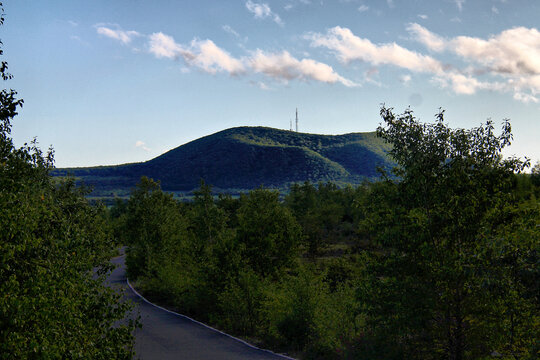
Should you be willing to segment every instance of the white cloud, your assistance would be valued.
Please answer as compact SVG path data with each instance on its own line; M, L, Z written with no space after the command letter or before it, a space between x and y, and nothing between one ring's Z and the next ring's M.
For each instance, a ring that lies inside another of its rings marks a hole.
M146 146L145 142L141 141L142 140L137 140L135 144L135 147L140 148L147 152L151 151L151 149Z
M388 65L397 67L418 73L424 73L430 75L435 83L458 94L470 95L482 90L514 93L514 99L524 102L536 102L540 93L540 33L537 29L517 28L507 30L486 40L472 37L460 36L449 39L444 38L415 23L407 25L407 29L413 38L435 52L451 51L465 61L466 67L460 70L457 64L444 65L436 58L406 49L395 43L385 44L374 44L368 39L358 37L347 28L335 27L328 30L326 34L310 34L306 36L314 47L323 47L333 51L338 59L345 64L355 61L361 61L372 66ZM401 76L401 81L405 84L410 80L410 76Z
M76 27L79 25L76 21L70 20L68 20L68 22L71 26Z
M495 14L499 14L499 11L497 7L493 6L492 5L491 11Z
M369 6L363 4L359 6L358 9L359 12L364 12L368 10L369 10Z
M475 78L457 73L451 73L441 74L433 79L438 82L443 87L451 87L454 92L458 94L462 94L469 95L474 94L480 88L485 88L488 86L480 82Z
M415 40L419 41L425 45L430 49L436 51L442 51L446 45L445 40L441 37L431 32L422 26L416 23L411 23L406 28L409 33L414 36Z
M424 20L428 19L428 16L424 14L418 14L417 16L422 19Z
M233 57L227 52L219 47L211 40L193 40L190 45L190 50L183 54L184 59L188 62L192 63L209 73L215 73L218 71L225 71L232 75L236 75L245 71L244 66L241 61Z
M96 30L98 34L120 41L122 44L126 45L130 43L134 37L142 36L136 31L126 31L119 29L121 28L114 29L104 26L96 26Z
M467 59L478 63L487 67L492 71L503 74L536 75L540 74L540 32L533 28L517 27L501 32L501 33L486 40L472 37L460 36L455 38L450 41L450 45L455 53Z
M255 3L250 0L248 0L245 5L248 10L254 14L255 19L260 19L271 18L275 22L281 26L285 25L278 14L274 13L271 9L268 4L264 3L258 4L260 3Z
M261 50L254 51L250 56L238 59L219 47L212 40L192 40L189 46L179 44L170 36L160 33L155 33L149 36L149 51L158 58L183 59L188 66L195 67L209 73L225 72L231 75L241 75L249 72L260 73L276 80L285 81L295 80L306 81L313 80L328 83L340 83L349 87L357 85L353 82L341 76L329 65L310 59L298 60L286 51L279 53L268 53Z
M149 50L154 55L159 58L173 58L175 59L181 57L189 65L197 67L202 70L209 73L214 74L218 72L226 72L233 76L244 72L244 66L241 61L233 57L228 52L218 47L212 40L192 40L189 47L178 44L173 38L160 32L150 35Z
M253 86L257 87L262 90L269 91L270 91L274 90L265 83L260 81L250 81L250 84Z
M149 36L149 51L157 57L160 58L176 58L180 55L183 50L183 48L178 44L175 41L171 36L158 32L160 33L154 33Z
M404 84L407 85L411 80L412 79L411 75L405 74L407 75L403 75L400 77L400 81Z
M418 24L410 24L407 29L412 36L431 50L439 52L446 50L458 55L461 59L470 64L468 73L482 74L486 77L499 78L495 81L489 82L481 82L468 75L462 75L455 73L451 77L447 77L444 81L452 83L452 87L456 92L467 94L473 93L478 89L488 89L500 91L509 91L514 93L514 99L525 102L536 102L536 95L540 93L540 32L534 28L517 27L503 31L487 39L465 36L459 36L449 39L445 39L431 32Z
M518 27L506 30L486 40L474 37L460 36L450 39L444 39L418 24L411 24L406 28L414 38L432 50L437 51L448 49L466 60L482 65L487 71L502 74L527 75L540 75L540 32L533 28Z
M232 27L228 25L224 25L223 27L222 25L222 29L228 33L238 38L240 37L239 33L235 31Z
M463 9L463 4L467 1L465 0L454 0L455 3L458 8L459 11L461 12Z
M514 99L524 103L532 103L530 102L538 103L539 101L540 100L536 97L532 95L518 92L516 92L513 96Z
M515 100L527 103L539 101L540 87L540 33L537 29L521 27L509 29L485 39L463 36L444 38L415 23L407 25L407 30L413 39L417 40L436 53L447 51L459 56L467 66L461 70L455 65L444 65L434 57L410 50L395 43L374 44L369 39L358 37L347 28L337 27L331 28L324 34L313 33L305 36L310 40L313 47L322 47L333 51L338 59L345 64L355 61L362 61L378 71L380 65L394 66L414 72L429 74L434 82L459 94L473 94L480 90L487 90L512 93ZM162 33L155 33L148 36L148 50L158 58L183 59L187 66L186 71L193 67L212 74L223 72L233 75L259 73L276 80L287 82L293 80L338 83L350 87L359 85L340 75L329 65L309 58L297 59L288 52L269 53L259 49L242 58L236 58L210 40L193 39L188 45L179 44L172 37ZM143 36L135 31L126 31L99 26L97 32L118 40L124 44L128 44L134 36ZM412 75L402 75L399 80L404 84L409 84ZM226 24L223 29L235 36L239 34ZM372 75L367 74L365 79L370 80ZM267 16L264 9L260 16Z
M280 53L266 53L261 50L256 50L249 60L250 66L255 72L261 73L278 80L289 81L295 79L305 81L314 80L329 83L335 83L339 82L348 87L357 86L354 82L344 78L334 71L332 67L326 64L310 59L305 59L299 60L290 55L286 50Z
M325 47L335 52L337 56L342 62L347 63L354 61L363 61L373 65L393 65L416 72L427 72L432 73L441 72L443 68L442 64L433 58L404 48L394 43L378 45L373 43L367 39L358 37L353 34L351 30L337 26L328 30L327 34L311 34L306 37L311 40L311 45L315 47Z
M394 1L392 0L385 0L387 1L387 5L391 8L394 8L395 6Z
M83 39L76 35L72 35L71 34L70 39L77 42L82 45L86 46L90 46L91 45L87 42L83 40Z

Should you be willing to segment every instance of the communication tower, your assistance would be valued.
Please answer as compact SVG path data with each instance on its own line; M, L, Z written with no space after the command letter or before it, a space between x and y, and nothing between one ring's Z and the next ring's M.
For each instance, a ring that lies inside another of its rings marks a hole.
M296 107L296 132L298 132L298 110Z

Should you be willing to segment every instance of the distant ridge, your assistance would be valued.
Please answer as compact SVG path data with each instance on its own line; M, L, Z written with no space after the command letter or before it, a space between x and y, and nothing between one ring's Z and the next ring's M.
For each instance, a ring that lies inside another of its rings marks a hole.
M366 179L378 177L377 167L389 168L393 164L386 156L390 146L381 139L377 138L375 132L338 135L320 135L295 132L264 127L235 127L184 144L146 162L119 165L82 168L66 168L53 170L53 176L63 176L70 174L86 184L94 188L93 196L110 196L127 193L139 180L142 175L161 181L162 188L167 191L184 192L190 191L198 187L201 179L221 190L244 190L262 186L286 189L292 182L317 181L357 184Z

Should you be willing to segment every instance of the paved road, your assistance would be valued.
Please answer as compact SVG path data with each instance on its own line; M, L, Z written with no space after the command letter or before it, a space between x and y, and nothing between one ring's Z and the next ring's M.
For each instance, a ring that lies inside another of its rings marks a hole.
M126 289L126 297L136 303L140 312L143 327L135 332L135 344L136 358L165 360L170 359L274 359L282 359L287 358L266 351L253 348L239 341L183 317L167 312L144 301L135 294L127 285L124 266L124 256L118 256L111 261L118 265L109 278L110 283Z

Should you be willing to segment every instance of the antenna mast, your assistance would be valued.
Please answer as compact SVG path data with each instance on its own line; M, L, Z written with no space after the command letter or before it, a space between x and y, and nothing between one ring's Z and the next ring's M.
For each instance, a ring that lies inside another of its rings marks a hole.
M292 133L293 130L292 119L290 119L290 130Z
M296 132L298 132L298 110L296 107Z

